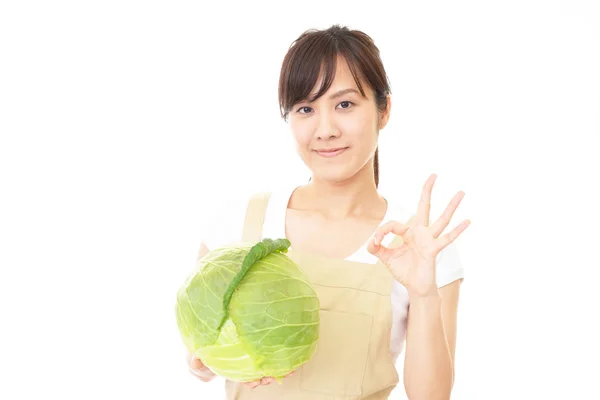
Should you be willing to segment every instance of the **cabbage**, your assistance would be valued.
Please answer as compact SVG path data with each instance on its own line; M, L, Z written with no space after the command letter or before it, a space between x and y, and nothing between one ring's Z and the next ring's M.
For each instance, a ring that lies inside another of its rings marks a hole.
M216 374L235 381L246 382L270 376L280 379L296 369L311 358L315 351L319 335L319 300L306 275L286 254L290 244L287 239L265 239L257 243L242 243L225 246L212 250L199 261L196 270L187 279L177 293L176 310L177 326L186 348Z

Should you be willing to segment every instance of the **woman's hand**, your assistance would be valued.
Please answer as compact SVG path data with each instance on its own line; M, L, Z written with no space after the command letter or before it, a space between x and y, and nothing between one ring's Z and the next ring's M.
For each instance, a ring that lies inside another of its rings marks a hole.
M210 369L203 364L201 360L197 358L193 355L189 354L189 368L190 372L204 382L209 382L217 376Z
M368 251L379 258L389 269L393 275L407 290L410 297L425 297L438 294L436 278L436 257L439 252L455 240L469 225L471 221L467 220L462 222L447 234L440 236L449 223L454 213L464 196L464 192L458 192L454 197L444 212L434 224L429 224L431 196L432 189L437 176L433 173L424 184L422 193L415 218L406 224L395 221L390 221L379 227L368 244ZM388 233L393 233L402 237L404 243L398 248L387 248L380 243Z
M261 385L268 385L276 381L276 379L272 377L264 377L261 379L250 382L245 382L244 384L252 388L254 388ZM285 378L289 377L295 374L297 372L295 371L294 371L289 374L283 377Z
M188 354L189 360L189 366L190 372L204 382L208 382L215 378L217 375L213 373L210 369L203 364L201 360L197 358L193 355ZM272 377L266 377L250 382L244 382L244 384L252 388L256 387L260 385L268 385L277 380ZM293 375L297 372L294 371L284 377L285 378Z

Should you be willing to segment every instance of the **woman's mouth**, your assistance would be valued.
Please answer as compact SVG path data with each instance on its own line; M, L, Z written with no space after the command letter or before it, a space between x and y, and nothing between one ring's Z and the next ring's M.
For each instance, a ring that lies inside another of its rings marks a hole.
M319 155L323 157L329 158L334 157L340 154L345 151L348 147L339 147L337 148L332 148L315 150L315 152Z

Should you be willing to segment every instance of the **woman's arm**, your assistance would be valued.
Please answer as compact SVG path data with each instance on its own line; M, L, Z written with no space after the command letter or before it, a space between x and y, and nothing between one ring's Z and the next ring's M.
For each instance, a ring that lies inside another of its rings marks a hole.
M438 289L439 296L420 297L410 298L407 326L404 372L404 384L407 395L410 400L448 400L450 396L454 380L454 361L456 338L457 313L460 284L460 279Z

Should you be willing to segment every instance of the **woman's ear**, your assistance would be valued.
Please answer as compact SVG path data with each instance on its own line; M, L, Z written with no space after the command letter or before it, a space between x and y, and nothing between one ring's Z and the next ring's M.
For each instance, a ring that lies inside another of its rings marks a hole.
M388 94L386 97L387 102L386 109L382 112L380 113L379 122L379 130L382 130L387 124L389 120L391 111L391 105L392 107L391 100L391 96Z

